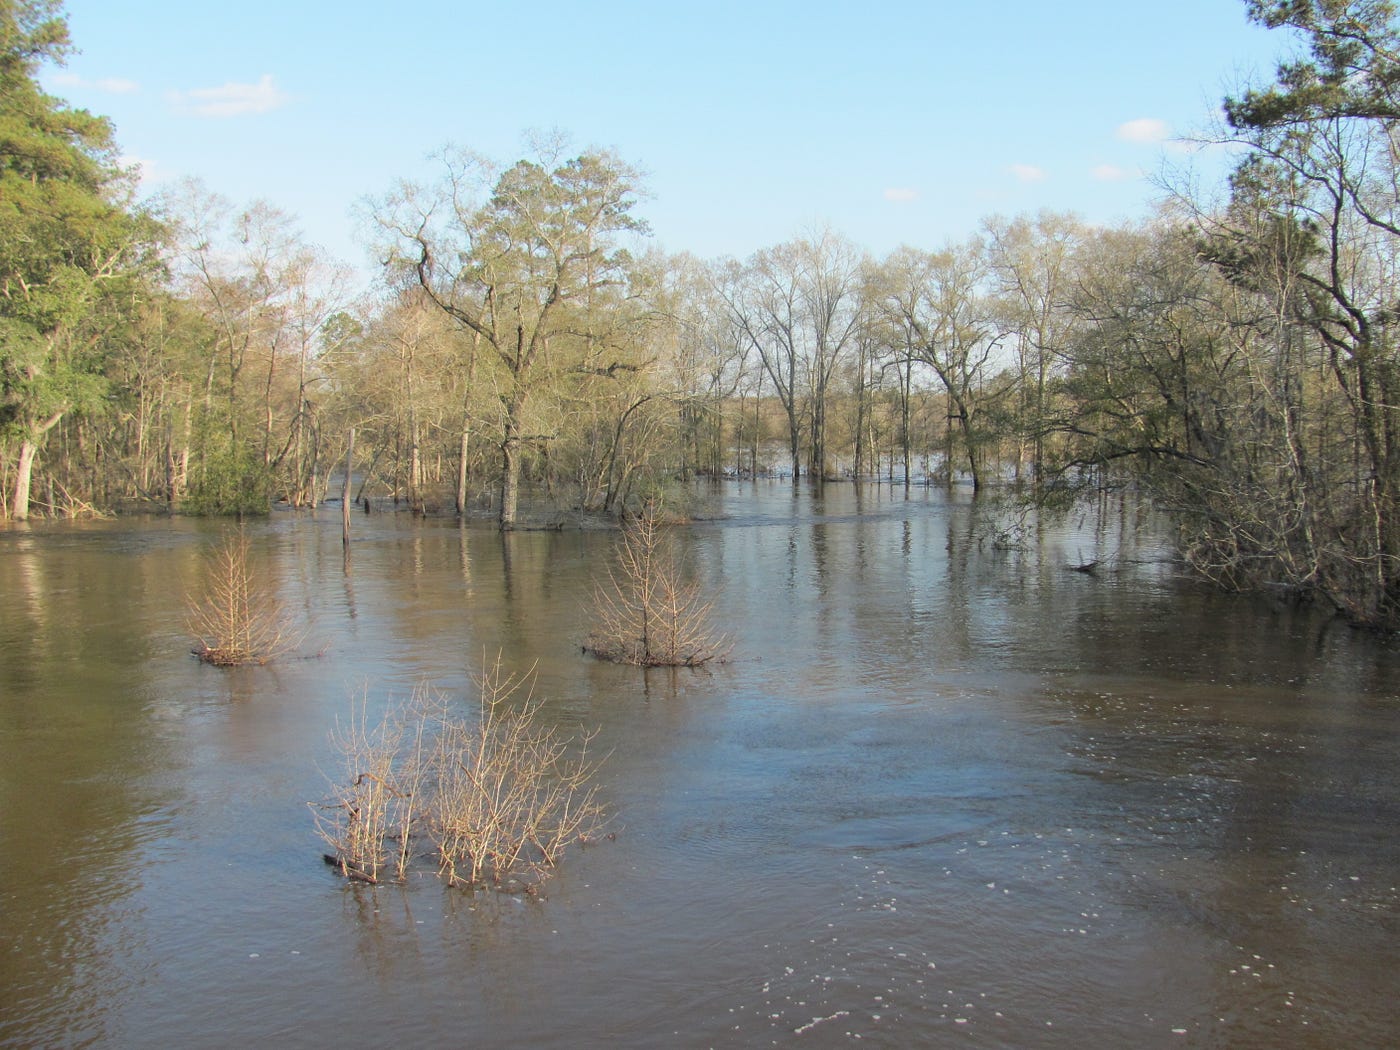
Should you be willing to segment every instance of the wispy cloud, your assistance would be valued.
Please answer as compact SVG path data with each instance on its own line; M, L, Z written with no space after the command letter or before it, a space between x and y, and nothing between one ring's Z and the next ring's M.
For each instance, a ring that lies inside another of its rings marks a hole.
M1155 118L1139 118L1119 125L1115 132L1115 136L1122 141L1147 144L1161 143L1171 137L1171 128L1166 122Z
M891 187L883 190L883 198L888 201L902 203L918 200L920 195L917 189L906 187Z
M1047 174L1044 169L1038 166L1025 164L1011 164L1008 169L1017 180L1024 183L1031 183L1045 181Z
M230 82L218 87L193 89L188 91L171 93L170 99L179 111L203 117L222 118L263 113L278 109L288 101L288 96L277 87L273 75L265 74L255 83Z
M94 90L111 94L130 94L139 91L140 87L137 82L122 78L99 78L94 81L66 71L54 75L53 80L54 84L61 87Z
M1127 169L1111 164L1100 164L1091 169L1091 175L1094 180L1108 182L1129 180L1139 177L1140 173L1134 170Z

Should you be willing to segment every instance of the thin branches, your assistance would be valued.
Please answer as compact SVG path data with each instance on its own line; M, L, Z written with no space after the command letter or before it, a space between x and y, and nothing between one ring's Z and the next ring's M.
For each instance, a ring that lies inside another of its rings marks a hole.
M451 885L505 885L515 881L533 885L547 876L569 842L592 833L602 820L593 779L597 764L587 757L591 734L573 746L554 728L543 724L540 701L533 697L527 679L504 674L498 661L481 676L476 723L453 718L441 703L428 713L437 726L430 761L436 797L431 816L432 835L441 874Z
M301 633L295 629L273 592L254 578L249 565L249 541L242 529L229 532L208 559L202 593L188 602L188 624L198 643L193 651L203 662L224 667L265 663L295 649L301 640Z
M596 625L583 647L602 659L642 666L698 666L728 654L731 641L711 625L712 600L706 599L697 583L684 581L671 547L665 543L660 508L655 502L648 502L642 514L625 525L615 565L595 587L593 610Z
M386 869L399 881L406 876L410 854L411 831L425 773L423 722L414 725L412 735L401 712L393 711L374 727L367 722L368 698L362 698L344 725L338 721L330 740L342 759L343 779L333 782L333 794L315 809L318 833L333 852L326 857L348 878L377 884Z
M328 798L314 805L318 833L332 851L325 858L349 878L373 883L405 880L417 858L432 863L449 885L534 892L560 859L569 843L593 838L606 819L595 781L598 764L588 753L593 734L574 739L545 723L542 702L533 697L529 678L505 673L498 660L479 676L475 717L460 716L449 696L423 685L406 705L390 708L377 726L367 725L363 703L344 728L338 725L331 742L342 758L341 774ZM413 842L424 844L415 855Z

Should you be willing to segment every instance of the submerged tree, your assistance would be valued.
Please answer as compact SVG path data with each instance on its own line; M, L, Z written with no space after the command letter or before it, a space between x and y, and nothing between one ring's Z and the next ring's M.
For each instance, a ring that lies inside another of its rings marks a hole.
M625 524L616 563L596 585L593 607L595 624L583 647L603 659L642 666L698 666L724 656L731 646L727 637L713 627L711 616L713 602L706 598L698 582L685 580L671 546L667 543L659 505L650 501L641 514Z
M1074 315L1067 308L1077 270L1075 252L1085 237L1082 224L1072 215L1041 212L1033 218L993 219L985 223L989 259L999 295L999 309L1016 351L1017 412L1009 413L1019 448L1014 467L1019 478L1028 453L1032 484L1039 485L1043 478L1046 457L1045 444L1053 408L1051 397L1053 382L1063 363L1063 355L1073 335Z
M861 253L844 238L824 229L812 237L802 238L756 253L744 266L732 262L715 282L730 325L745 351L752 350L771 383L786 416L789 453L794 480L802 474L803 436L808 436L808 475L821 479L829 473L828 418L839 368L855 347L863 317Z
M193 652L204 662L220 666L264 664L295 649L302 639L275 594L254 576L249 560L249 543L246 533L240 529L228 531L209 557L201 592L189 601L189 623L198 643Z
M879 296L874 307L899 342L899 353L909 360L927 366L939 380L947 400L946 465L950 484L954 478L955 438L975 491L986 481L985 457L991 439L983 419L992 400L987 389L989 363L1001 333L985 290L987 268L983 246L975 240L932 253L902 247L884 262L878 277Z

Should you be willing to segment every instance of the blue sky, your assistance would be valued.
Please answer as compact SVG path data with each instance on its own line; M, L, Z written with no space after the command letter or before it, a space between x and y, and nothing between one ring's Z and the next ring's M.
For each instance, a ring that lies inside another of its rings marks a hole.
M1247 81L1266 81L1292 40L1247 24L1243 0L996 2L635 3L612 0L519 3L425 0L396 7L359 0L247 0L218 6L161 0L68 0L66 8L77 55L42 78L50 91L113 120L123 153L143 166L146 188L191 174L240 205L261 197L296 216L306 236L358 268L367 264L351 210L359 199L385 193L397 179L426 177L429 152L453 142L507 163L522 155L527 131L561 129L580 147L609 146L643 171L650 197L640 209L660 247L710 257L747 254L825 224L879 255L904 242L929 249L973 232L983 218L1053 208L1105 223L1144 214L1160 192L1148 177L1167 165L1195 164L1209 183L1223 170L1220 156L1188 153L1175 139L1208 129L1223 95Z

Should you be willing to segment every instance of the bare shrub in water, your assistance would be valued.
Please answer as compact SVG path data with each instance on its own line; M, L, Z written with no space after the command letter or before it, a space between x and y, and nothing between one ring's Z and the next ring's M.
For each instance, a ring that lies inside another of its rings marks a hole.
M220 666L263 664L296 648L301 639L275 595L253 578L249 562L249 543L242 529L228 532L208 560L201 593L188 602L189 628L196 637L195 654L204 662Z
M436 791L431 820L431 833L441 872L451 884L504 884L511 880L538 881L556 864L568 843L595 833L603 818L593 781L597 764L588 757L589 734L576 745L541 720L541 702L533 696L528 679L503 674L499 660L480 677L476 722L452 718L441 707L429 763Z
M344 762L332 796L316 805L318 832L334 853L326 856L348 877L379 883L387 873L402 882L415 856L413 842L422 844L417 856L435 861L438 873L454 886L533 890L558 862L569 843L593 838L606 819L595 786L597 763L588 755L591 734L574 741L542 722L540 701L532 696L528 680L503 673L499 660L479 677L475 717L456 715L450 698L435 689L420 686L407 706L390 709L376 728L366 725L363 706L348 728L338 727L331 740Z
M666 542L660 508L655 502L648 502L641 515L625 524L616 564L595 587L593 610L595 624L583 648L606 660L643 666L698 666L726 655L731 647L728 638L713 628L711 618L713 602L705 598L697 583L684 581L672 547Z
M405 879L411 855L411 835L424 780L424 721L410 718L404 710L391 709L375 727L368 723L366 698L353 708L346 723L337 722L330 739L341 760L341 777L332 780L334 795L315 806L318 831L331 851L326 860L338 866L345 877L373 883L381 882L381 873L389 869L398 881Z

